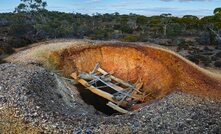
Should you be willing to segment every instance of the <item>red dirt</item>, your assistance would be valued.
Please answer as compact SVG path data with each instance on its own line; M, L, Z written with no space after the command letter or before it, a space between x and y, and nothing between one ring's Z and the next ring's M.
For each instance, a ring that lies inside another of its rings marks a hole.
M151 100L159 99L173 91L181 91L194 94L221 98L221 77L213 74L203 69L188 61L182 57L174 53L164 49L146 46L144 45L115 43L105 44L102 43L94 45L90 44L85 45L82 47L74 47L57 51L52 52L49 58L52 64L56 65L57 69L61 70L64 75L69 76L71 73L76 71L81 72L90 72L98 61L101 65L101 67L107 71L113 71L115 76L127 81L136 82L140 77L144 83L144 88L146 93L151 93L151 96L146 97L147 102Z

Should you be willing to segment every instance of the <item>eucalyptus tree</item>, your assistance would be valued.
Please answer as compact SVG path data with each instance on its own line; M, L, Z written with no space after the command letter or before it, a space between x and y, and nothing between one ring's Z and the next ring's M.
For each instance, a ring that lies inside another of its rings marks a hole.
M169 14L162 14L160 15L161 19L161 25L163 25L163 34L166 38L167 34L167 30L168 26L172 21L171 17L172 19L172 14L168 13Z
M216 30L210 29L212 32L213 33L215 34L215 38L217 41L218 48L221 49L221 36L219 32L220 30L221 32L221 8L218 8L214 9L214 18L215 16L214 21L215 21L214 24L214 29Z
M221 14L221 7L214 9L214 13L213 11L214 15L219 14Z
M184 15L181 20L181 22L185 25L187 29L197 29L199 26L199 18L197 16L189 15Z
M37 40L44 32L45 31L44 28L46 24L47 24L49 19L47 16L47 12L46 8L47 6L47 2L42 0L20 0L20 4L16 7L15 6L14 14L15 12L15 16L24 16L26 17L21 17L18 19L25 19L23 24L21 25L26 25L26 26L30 25L30 28L29 32L25 33L24 35L33 40Z
M26 12L39 11L46 10L47 3L46 1L38 0L19 0L22 2L16 7L14 12Z

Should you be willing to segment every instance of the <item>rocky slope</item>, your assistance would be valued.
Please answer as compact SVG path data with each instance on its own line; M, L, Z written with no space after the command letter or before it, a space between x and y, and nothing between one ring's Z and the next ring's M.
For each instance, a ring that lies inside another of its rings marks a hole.
M194 82L186 86L193 90L189 90L184 86L178 86L170 87L176 89L168 94L164 94L147 105L138 110L129 113L124 115L116 115L108 116L98 111L91 106L85 103L81 98L78 91L71 81L63 77L62 69L69 70L69 65L64 69L59 62L56 64L55 59L50 57L55 52L59 55L63 53L63 61L67 61L71 59L77 59L79 53L73 53L73 45L76 51L91 45L90 49L97 45L92 42L76 41L52 41L53 43L49 42L18 53L7 59L14 63L0 64L0 115L1 119L0 126L0 133L19 133L23 132L30 133L46 132L63 133L141 133L220 133L221 129L221 100L219 97L220 90L219 75L213 75L207 71L198 67L178 56L179 62L174 66L181 65L177 67L185 65L186 68L182 68L181 74L177 68L168 65L170 62L163 61L159 62L160 57L167 58L165 54L166 50L158 49L160 52L148 50L145 46L141 51L148 51L145 56L153 56L148 61L154 60L151 67L161 67L157 70L169 70L172 79L183 80L188 84L190 81L183 79L191 77ZM137 53L127 53L119 49L120 52L126 56L131 54L130 58ZM202 83L202 90L208 91L201 94L197 90ZM59 68L55 67L53 71L49 71L50 65L58 65ZM173 56L168 56L172 59L178 57L172 53ZM126 48L127 52L134 52L130 49ZM149 63L144 69L150 69ZM177 77L173 74L178 74L183 77ZM158 85L166 81L156 84L157 80L154 85ZM72 48L72 50L66 51L68 48ZM48 59L54 59L48 63ZM88 69L93 66L87 65ZM201 80L199 76L205 77ZM214 94L213 90L215 90L217 95ZM91 53L87 48L87 52ZM95 57L88 56L93 59ZM122 73L125 70L121 69ZM183 90L178 89L183 87ZM107 48L103 50L109 50ZM46 62L48 66L45 66ZM216 87L212 89L208 88ZM109 54L113 56L110 52Z

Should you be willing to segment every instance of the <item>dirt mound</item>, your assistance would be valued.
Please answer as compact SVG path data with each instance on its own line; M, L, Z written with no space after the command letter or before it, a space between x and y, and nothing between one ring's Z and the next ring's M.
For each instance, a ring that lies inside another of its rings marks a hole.
M7 59L13 62L22 62L46 64L47 67L55 69L64 75L69 76L72 72L79 71L77 72L83 71L87 72L93 69L98 61L104 69L108 71L112 71L118 77L125 80L134 82L140 78L143 80L145 88L147 92L154 92L154 96L161 97L170 92L176 90L217 97L221 97L221 78L220 74L210 73L210 72L199 67L175 53L168 50L151 46L154 44L136 44L116 42L92 42L79 40L65 41L56 41L46 42L41 45L19 53Z
M60 83L62 79L56 77L54 73L49 72L42 68L31 65L2 64L4 65L0 65L0 82L1 86L0 93L0 120L1 118L0 129L0 133L39 133L41 132L48 133L127 133L201 133L205 132L212 133L219 133L221 124L220 116L221 106L221 101L219 100L209 99L183 93L175 92L139 110L122 115L113 115L108 117L96 111L81 100L76 89L72 88L72 94ZM66 103L68 99L70 103Z
M89 113L85 112L89 110L78 94L76 87L67 89L67 85L59 86L62 79L57 79L57 74L49 77L55 83L47 83L45 79L49 76L45 76L39 84L34 83L43 77L38 76L35 77L31 75L35 69L31 71L25 72L29 69L24 66L17 68L26 68L22 70L13 70L19 72L14 78L26 78L21 81L16 82L20 85L26 81L35 80L23 88L29 90L39 95L39 98L46 98L38 102L48 102L50 91L52 94L59 93L57 96L52 95L52 100L61 100L43 105L49 109L42 113L57 112L56 118L51 116L47 119L53 125L58 122L63 122L55 126L55 129L62 130L69 128L70 131L76 131L81 128L87 131L87 129L99 132L103 132L107 130L112 133L117 132L157 132L203 132L205 127L209 127L208 132L213 132L218 130L221 123L219 119L220 115L221 79L220 75L213 74L199 67L180 56L168 50L151 46L153 44L134 44L115 42L102 42L80 41L55 41L43 43L30 49L20 52L6 59L12 62L19 63L32 64L44 66L48 69L53 69L53 71L67 77L73 72L78 71L90 72L98 61L103 69L114 72L114 75L126 81L136 82L137 79L141 79L144 84L144 88L145 92L150 92L152 95L146 98L146 102L141 109L128 114L108 117L97 111L92 108ZM2 67L6 69L1 69L1 81L11 81L4 85L12 85L13 77L6 72L7 68ZM82 113L88 113L83 117L77 118L80 112L76 109L82 109ZM77 95L70 97L70 93L64 94L72 89ZM70 100L79 105L71 108ZM43 82L48 88L40 89ZM62 112L63 106L66 107L66 114ZM39 93L36 87L42 91L41 96ZM192 125L199 127L191 130ZM54 110L46 105L54 106ZM17 85L15 90L21 89ZM79 124L77 126L75 120L78 120ZM145 104L153 102L146 107ZM19 99L22 96L14 96ZM216 124L208 124L213 121ZM11 70L11 65L7 67ZM9 92L12 88L8 87ZM45 92L50 89L49 93ZM27 98L27 103L30 101ZM14 103L19 104L19 101ZM56 107L60 105L62 107ZM55 85L55 87L50 86Z

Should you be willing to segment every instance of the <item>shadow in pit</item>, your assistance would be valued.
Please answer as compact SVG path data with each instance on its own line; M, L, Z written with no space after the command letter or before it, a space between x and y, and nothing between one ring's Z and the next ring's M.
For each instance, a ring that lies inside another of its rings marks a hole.
M0 59L0 64L8 63L7 62L7 61Z
M121 114L117 111L116 111L105 104L109 103L108 102L108 100L104 99L104 98L97 95L93 93L85 87L83 85L79 84L76 84L78 85L74 85L76 86L78 91L79 91L80 95L84 102L88 104L88 105L92 105L95 109L105 114L106 115L110 116L112 115ZM107 88L106 90L108 90Z

